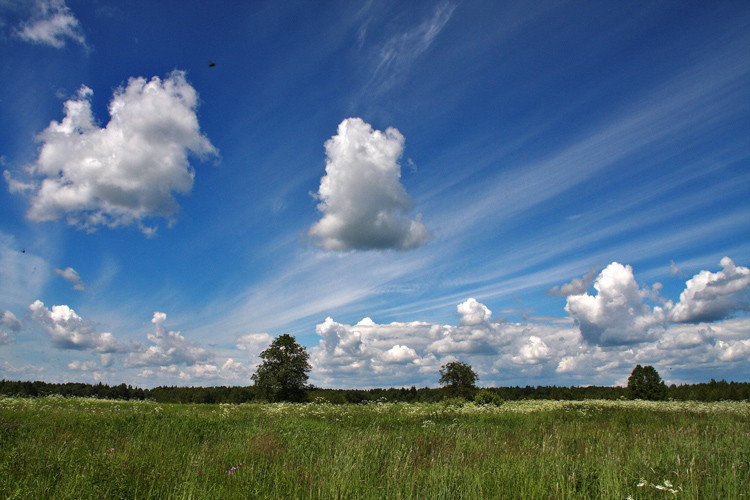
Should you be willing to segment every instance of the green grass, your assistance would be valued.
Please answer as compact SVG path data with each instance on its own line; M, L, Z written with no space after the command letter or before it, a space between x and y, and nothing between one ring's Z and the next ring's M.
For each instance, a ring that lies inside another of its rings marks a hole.
M750 489L750 403L663 403L594 401L576 402L527 401L507 403L500 408L469 405L462 407L437 404L373 404L365 406L316 404L180 405L53 398L1 398L0 403L0 498L161 498L358 498L417 499L479 498L568 499L603 498L746 498Z

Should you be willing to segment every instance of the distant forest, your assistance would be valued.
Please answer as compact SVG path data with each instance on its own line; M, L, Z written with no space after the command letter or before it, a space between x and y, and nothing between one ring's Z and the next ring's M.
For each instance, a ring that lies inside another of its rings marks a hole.
M209 404L226 403L237 404L260 400L253 386L241 387L237 386L191 387L164 386L147 389L136 388L125 384L110 386L105 384L65 383L59 384L42 382L7 381L3 379L0 383L0 395L28 397L55 395L66 397L85 397L122 400L148 400L160 403L200 403ZM364 390L352 389L325 389L309 386L307 390L308 401L326 401L333 404L362 403L378 401L395 402L440 402L446 395L446 388L381 388ZM543 400L570 400L631 398L628 389L624 387L591 386L585 387L530 386L521 387L486 388L507 401L530 399ZM673 385L666 387L666 400L695 401L750 400L750 383L718 381L712 380L708 383Z

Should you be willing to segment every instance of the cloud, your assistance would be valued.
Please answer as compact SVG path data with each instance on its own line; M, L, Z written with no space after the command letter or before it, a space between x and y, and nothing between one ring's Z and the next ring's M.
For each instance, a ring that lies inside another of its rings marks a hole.
M22 327L21 323L11 311L0 311L0 345L3 345L15 342L15 340L11 335L11 333L18 333Z
M75 270L69 267L64 270L59 269L55 267L55 272L61 276L66 280L74 284L73 289L81 291L85 290L85 284L81 280L80 276Z
M458 313L462 316L458 324L462 326L475 326L489 323L491 319L491 311L484 305L472 298L470 298L465 302L457 306Z
M206 381L224 380L229 381L238 381L244 384L250 377L252 371L241 363L229 358L220 366L207 362L200 362L190 365L183 365L173 364L160 366L156 369L146 368L140 371L137 376L144 379L155 379L158 383L163 385L168 380L178 380L182 382L190 382L196 380L202 384Z
M418 356L415 350L406 346L402 346L397 344L381 355L381 359L386 363L407 363L415 361L418 357Z
M65 117L60 123L53 121L37 138L43 143L36 163L28 168L35 186L29 194L31 205L26 217L35 222L55 220L64 216L69 224L94 231L99 226L114 227L136 225L147 235L156 230L144 222L151 217L165 217L171 224L179 207L174 195L190 193L195 174L187 159L190 153L202 158L218 153L207 138L201 134L196 113L198 98L196 91L186 80L184 71L174 71L165 79L130 78L126 86L116 90L109 106L110 120L104 129L95 123L91 108L92 90L83 85L75 98L65 102ZM8 183L13 190L23 183Z
M738 312L750 310L750 303L747 298L750 290L750 268L738 266L728 257L724 257L720 262L724 269L716 273L704 270L686 282L686 287L680 296L679 302L675 305L670 317L671 321L686 323L713 322L728 318Z
M236 345L238 349L248 351L253 356L257 356L262 351L270 345L273 340L273 337L267 333L256 333L250 334L241 335L236 338Z
M204 379L215 379L221 376L221 369L213 364L205 363L197 363L199 364L189 365L180 370L179 378L186 381L192 380L193 378Z
M5 180L8 185L8 189L10 193L24 193L27 191L33 190L35 186L33 183L25 183L13 178L11 172L4 169L3 176Z
M361 380L372 380L373 375L396 384L426 378L430 380L442 364L461 358L483 359L482 363L489 364L504 346L516 355L520 346L509 347L515 338L508 326L490 322L491 311L482 304L471 298L456 307L461 317L458 326L443 325L421 322L377 324L370 318L365 318L355 325L340 324L329 317L323 323L316 325L316 332L321 338L318 345L311 349L311 361L316 375L324 384L334 384L343 379L350 381Z
M672 276L682 275L682 272L680 268L676 265L674 261L670 262L669 274Z
M563 296L565 297L573 295L580 295L585 294L593 282L597 274L597 267L592 266L589 272L581 278L575 278L569 283L554 287L546 292L547 294L553 296Z
M601 271L593 287L597 290L597 295L591 296L586 293L568 296L565 310L578 322L582 336L588 343L607 346L628 344L653 340L659 331L663 330L667 319L664 308L655 305L653 309L643 302L644 296L651 293L640 288L635 280L631 267L614 262Z
M78 360L75 360L70 363L67 366L69 370L78 371L92 371L97 369L97 365L95 361L86 361L82 362Z
M399 33L391 37L377 49L374 69L370 80L365 87L366 93L382 94L398 83L408 69L412 66L419 56L427 50L442 30L450 18L456 6L447 2L442 2L433 11L432 16L413 29ZM365 30L360 33L361 39L366 35L366 25Z
M42 302L38 300L29 306L32 319L40 323L53 342L53 345L59 349L82 350L92 350L108 359L107 354L126 352L127 348L118 342L111 332L97 333L90 322L77 315L74 310L65 305L53 305L50 311Z
M69 39L86 47L84 34L79 22L70 9L63 0L36 0L33 4L33 14L29 20L21 24L14 32L15 36L25 41L35 44L49 45L55 48L63 48Z
M195 343L187 340L178 332L168 330L163 326L166 319L166 314L161 312L155 312L151 321L155 326L155 332L147 335L148 340L154 345L147 346L139 342L134 342L132 350L125 361L125 367L146 366L157 366L164 367L172 365L183 365L190 366L198 364L205 364L213 359L213 354ZM185 373L196 372L192 370Z
M535 364L548 359L551 357L551 353L550 349L547 345L541 338L531 335L520 350L519 355L513 358L514 362L522 364Z
M384 132L376 130L359 118L348 118L338 126L338 133L325 143L327 155L326 175L322 177L317 197L320 201L318 208L323 214L323 218L311 227L308 234L316 240L316 244L326 250L340 251L353 250L390 249L406 250L416 248L428 242L432 236L421 222L419 213L413 221L405 215L413 209L413 203L400 181L401 171L399 160L403 153L404 137L397 129L390 127Z
M28 379L37 380L32 378L45 371L45 367L38 367L30 364L20 367L15 367L5 360L2 367L2 372L16 376L20 373L27 381Z
M750 358L750 317L743 316L727 319L725 314L711 314L712 323L675 323L671 321L674 303L660 296L661 286L658 282L650 286L637 284L631 267L613 261L593 279L595 294L569 295L566 308L571 318L534 320L526 315L521 323L492 321L491 308L471 297L456 306L458 318L456 326L416 321L379 324L368 317L353 326L329 318L315 327L320 342L310 349L313 370L311 378L317 386L372 387L373 381L380 386L437 385L439 367L448 362L458 360L469 363L488 385L523 385L534 379L539 384L587 384L606 385L624 383L636 364L656 366L665 379L679 383L695 379L697 373L712 376L716 369L731 370L735 377L747 377ZM691 296L696 301L711 297L724 306L723 298L740 296L746 288L746 270L724 258L724 270L719 273L700 272L705 288L689 283L685 291L697 291ZM737 301L733 299L722 311L737 310ZM710 295L699 290L712 289Z

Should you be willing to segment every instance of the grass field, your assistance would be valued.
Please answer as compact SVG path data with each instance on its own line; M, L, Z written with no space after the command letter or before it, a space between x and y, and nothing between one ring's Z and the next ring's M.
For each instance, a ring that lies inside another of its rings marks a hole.
M440 404L371 404L366 406L317 404L178 405L53 398L0 398L0 498L96 498L223 499L244 498L385 498L389 499L508 498L540 499L747 498L750 487L750 403L650 403L638 401L594 401L572 402L538 401L509 402L501 407L455 406Z

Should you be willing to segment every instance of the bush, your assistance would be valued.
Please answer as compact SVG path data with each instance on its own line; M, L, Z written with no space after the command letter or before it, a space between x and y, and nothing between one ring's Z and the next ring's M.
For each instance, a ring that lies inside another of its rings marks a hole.
M442 405L447 408L448 407L462 407L467 403L466 399L459 397L449 397L442 400Z
M500 406L504 404L504 399L490 391L486 389L482 389L475 395L474 402L479 405L489 405Z

